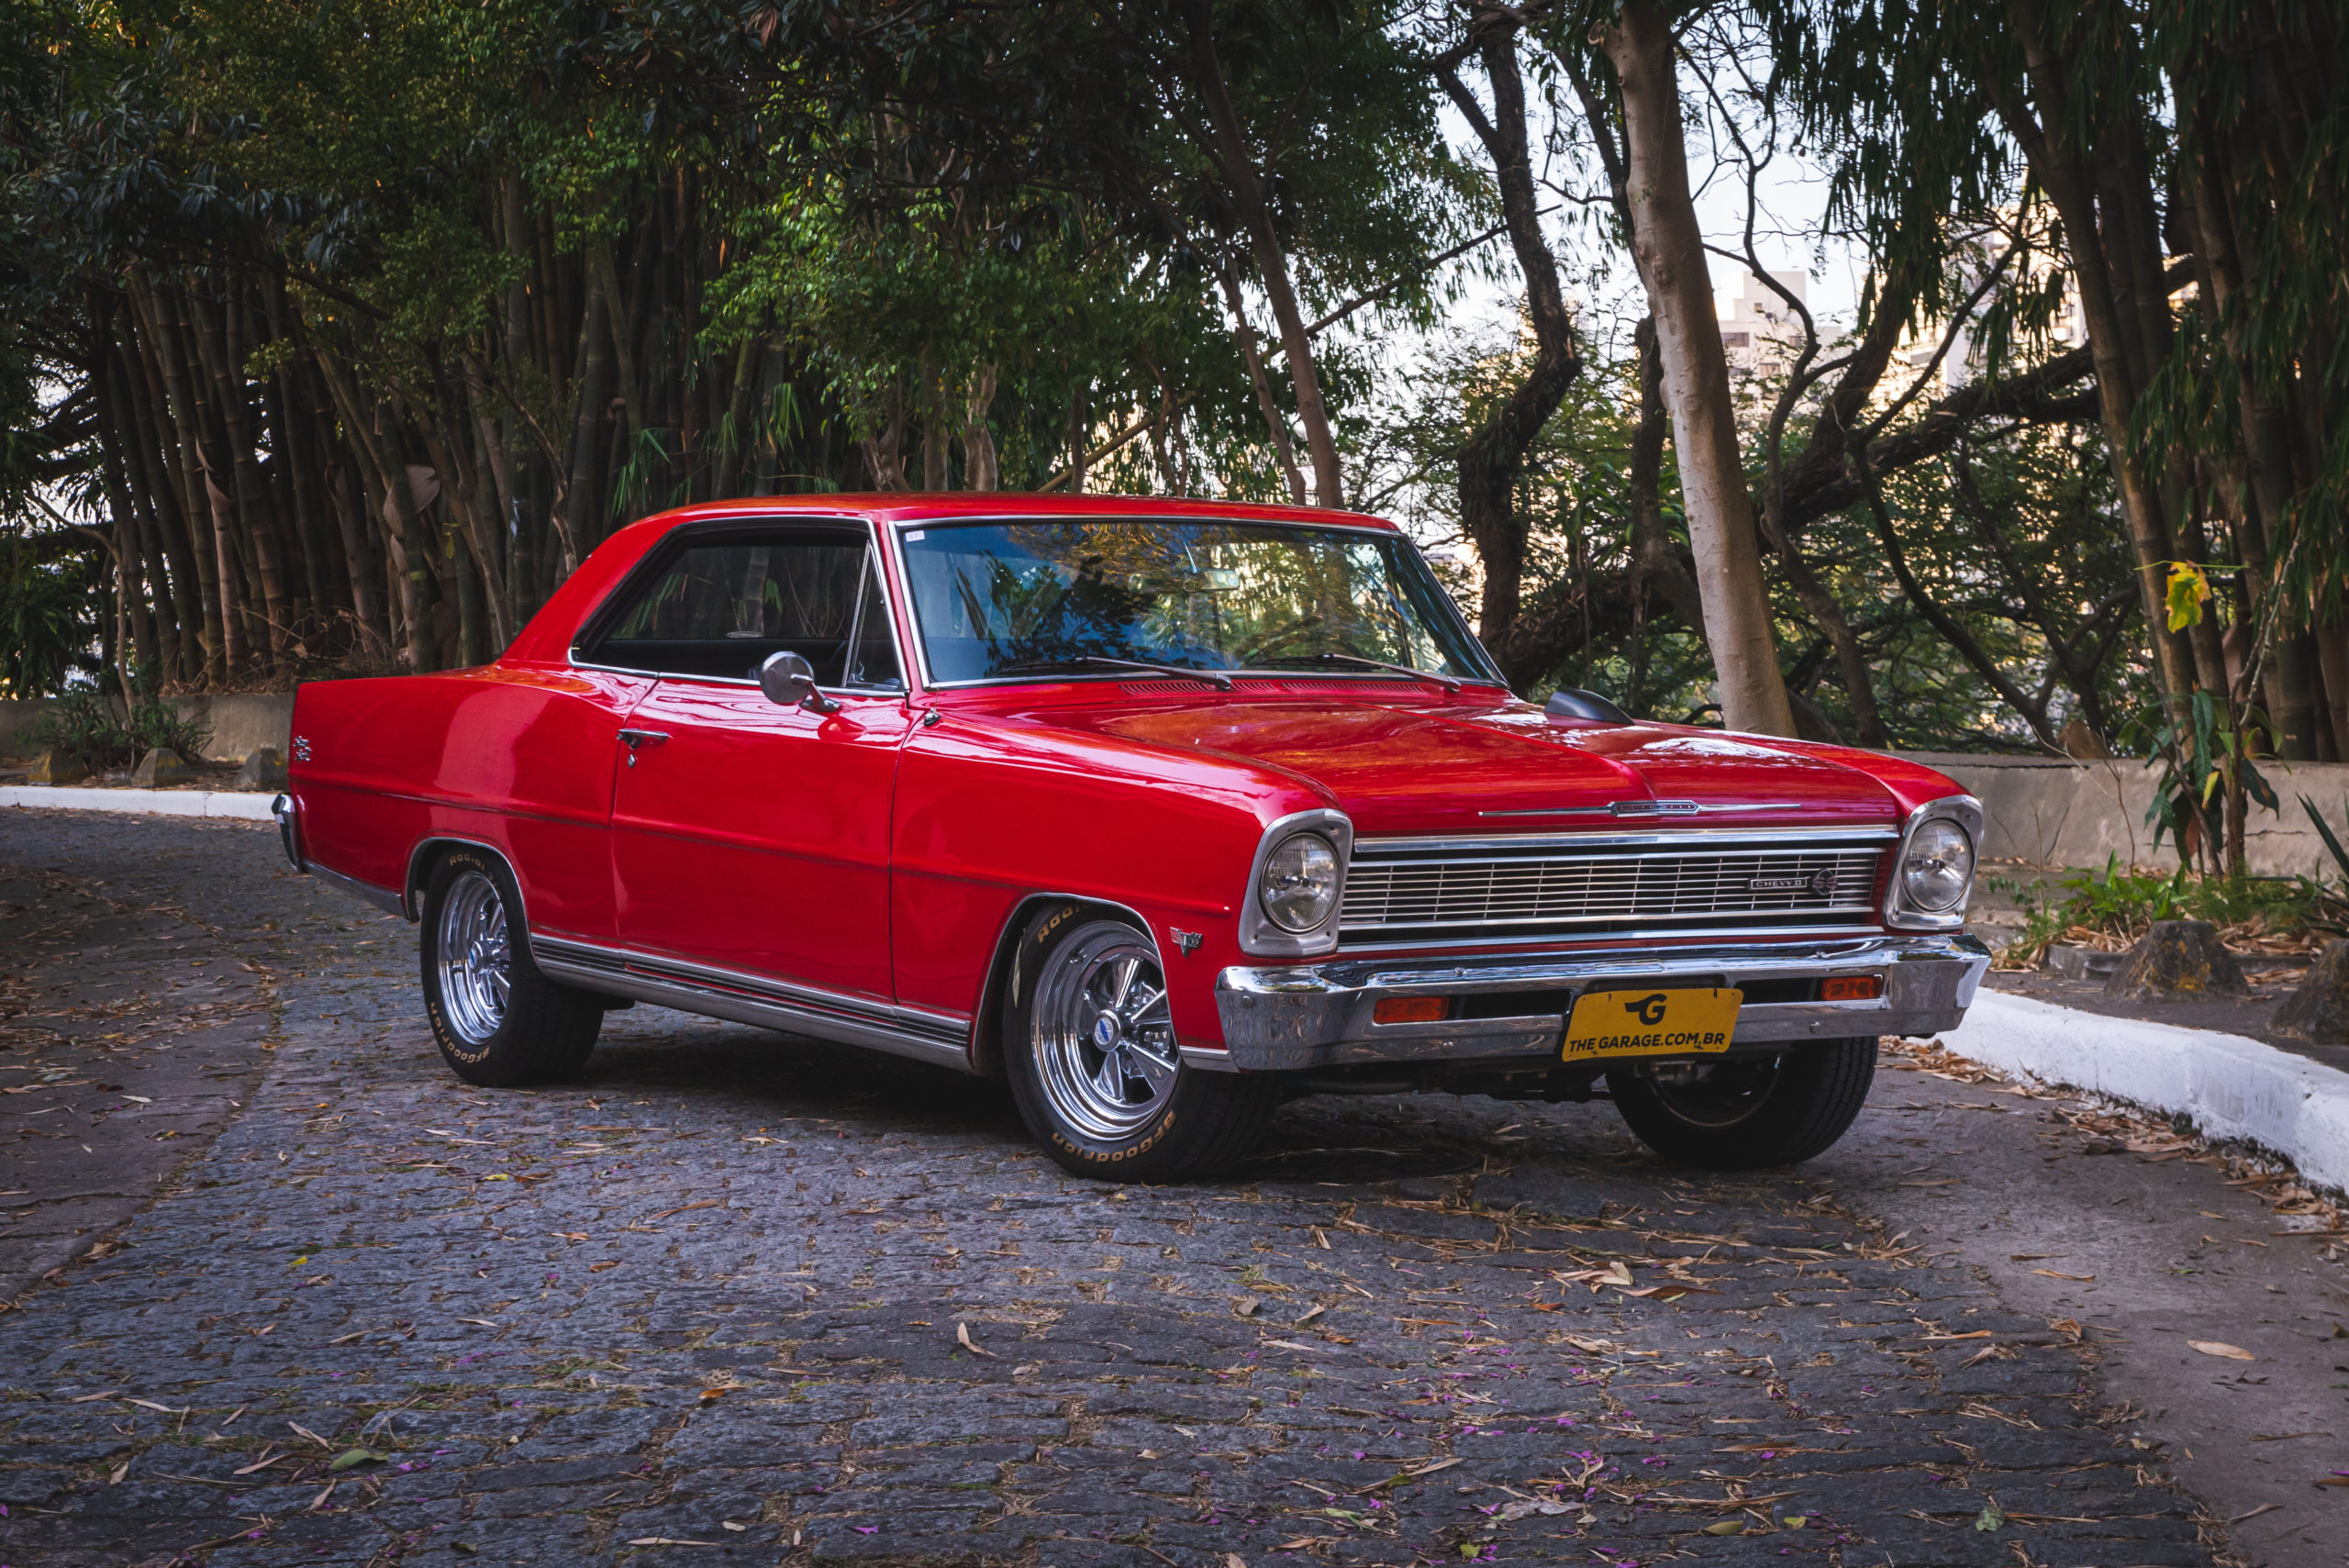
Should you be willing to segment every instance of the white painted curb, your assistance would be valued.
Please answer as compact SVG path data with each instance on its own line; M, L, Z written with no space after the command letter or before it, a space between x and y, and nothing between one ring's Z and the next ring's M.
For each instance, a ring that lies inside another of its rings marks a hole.
M2167 1114L2184 1113L2209 1138L2248 1140L2289 1158L2303 1176L2333 1188L2349 1189L2349 1075L2247 1038L2128 1018L2110 1018L1986 989L1978 991L1962 1026L1939 1037L1953 1052L2001 1070L2111 1095Z
M270 806L274 795L242 792L109 789L24 785L0 787L0 806L10 806L137 814L274 821Z

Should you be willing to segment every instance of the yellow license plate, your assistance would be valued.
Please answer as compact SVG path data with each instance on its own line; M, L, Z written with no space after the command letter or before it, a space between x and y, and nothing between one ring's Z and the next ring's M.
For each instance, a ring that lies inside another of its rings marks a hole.
M1569 1062L1605 1057L1721 1052L1730 1045L1742 1000L1742 991L1731 988L1700 989L1627 989L1587 992L1577 1000L1565 1030L1563 1057Z

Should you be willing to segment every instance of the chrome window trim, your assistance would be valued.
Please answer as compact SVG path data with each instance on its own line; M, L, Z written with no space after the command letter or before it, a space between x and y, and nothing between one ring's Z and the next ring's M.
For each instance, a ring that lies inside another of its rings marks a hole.
M1957 931L1965 927L1975 876L1978 876L1985 822L1983 804L1972 795L1957 794L1928 802L1913 810L1903 824L1892 860L1883 906L1884 922L1894 930L1943 932ZM1967 834L1974 854L1974 868L1965 892L1952 910L1938 913L1909 907L1904 891L1902 870L1913 836L1926 822L1940 819L1955 821Z
M1339 520L1305 522L1227 517L1106 512L1038 514L1030 511L1012 510L987 514L959 514L933 518L892 518L888 525L896 547L897 576L907 626L914 643L924 691L941 691L1079 681L1132 680L1138 673L1037 676L1002 676L941 682L932 675L906 567L903 534L908 530L1019 521L1150 521L1206 524L1220 521L1264 527L1354 532L1399 539L1418 555L1438 586L1437 598L1467 645L1486 662L1483 676L1449 677L1474 685L1497 687L1510 695L1509 684L1441 584L1419 542L1398 527ZM1405 682L1412 677L1381 672L1375 678ZM1295 678L1261 671L1268 678ZM1219 670L1220 674L1234 675L1240 672Z
M732 677L702 675L607 663L581 659L576 637L627 589L635 584L646 562L673 539L703 532L729 530L771 522L785 525L802 517L818 524L844 525L863 529L867 547L866 566L861 568L850 637L852 648L862 619L864 572L879 562L885 573L883 596L886 597L885 562L876 529L871 518L850 514L751 514L687 522L662 535L573 628L574 640L565 647L565 663L570 668L627 674L654 681L759 687L756 676ZM894 614L889 618L889 636L902 673L897 685L818 685L818 692L901 699L911 695L903 645Z
M1353 852L1353 824L1342 812L1325 807L1285 815L1266 826L1252 860L1240 907L1238 940L1242 952L1260 957L1308 957L1327 955L1337 951L1346 880ZM1287 932L1264 913L1258 895L1264 869L1274 851L1288 839L1307 830L1329 838L1337 852L1338 884L1329 917L1319 927L1304 934Z

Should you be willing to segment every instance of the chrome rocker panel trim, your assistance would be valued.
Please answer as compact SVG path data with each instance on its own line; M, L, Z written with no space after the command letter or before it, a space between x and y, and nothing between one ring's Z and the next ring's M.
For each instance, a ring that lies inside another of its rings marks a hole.
M312 862L308 867L308 873L332 887L355 896L383 912L406 920L412 920L403 895L398 892L351 877Z
M968 1073L974 1071L969 1052L970 1020L792 984L763 976L532 932L531 953L540 970L554 980L600 993L636 999L701 1015L875 1050Z
M1486 995L1527 990L1582 992L1598 982L1743 984L1751 981L1881 975L1886 994L1871 1001L1753 1004L1741 1010L1732 1047L1818 1038L1930 1034L1959 1024L1991 959L1979 940L1960 934L1888 935L1776 945L1659 950L1649 947L1520 957L1494 962L1341 960L1291 967L1229 967L1218 975L1217 998L1226 1051L1185 1047L1183 1060L1195 1067L1247 1072L1297 1071L1340 1065L1558 1056L1566 1019L1564 1012L1382 1027L1371 1021L1378 999L1401 995Z

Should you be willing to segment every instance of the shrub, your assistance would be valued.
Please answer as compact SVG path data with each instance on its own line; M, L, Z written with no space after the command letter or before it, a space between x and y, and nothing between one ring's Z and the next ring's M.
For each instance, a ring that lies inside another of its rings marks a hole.
M1998 961L2006 967L2038 963L2049 945L2065 940L2106 947L2124 946L2137 940L2153 921L2181 918L2210 920L2231 945L2243 945L2260 938L2315 931L2341 932L2349 919L2349 903L2321 882L2305 877L2197 877L2183 864L2175 873L2121 869L2115 856L2101 872L2083 873L2062 880L2060 899L2043 887L2021 895L2026 919L2023 933L2001 951Z
M69 690L21 733L35 748L50 749L94 771L129 765L156 747L176 751L185 761L196 761L209 734L208 725L181 717L172 704L143 681L137 684L139 694L126 723L110 697L100 688L86 686Z

